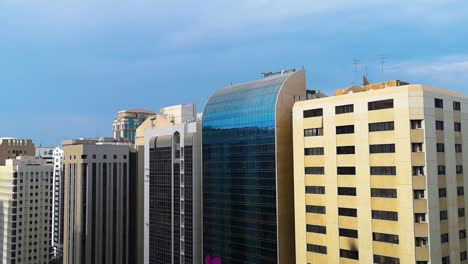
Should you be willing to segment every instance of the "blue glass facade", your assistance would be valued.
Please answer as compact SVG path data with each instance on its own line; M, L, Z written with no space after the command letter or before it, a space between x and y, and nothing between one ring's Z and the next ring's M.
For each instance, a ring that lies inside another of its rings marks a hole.
M283 74L248 83L236 85L219 90L212 95L205 106L203 119L203 257L219 257L222 263L278 263L277 255L277 206L275 149L275 124L276 102L282 86L290 74Z

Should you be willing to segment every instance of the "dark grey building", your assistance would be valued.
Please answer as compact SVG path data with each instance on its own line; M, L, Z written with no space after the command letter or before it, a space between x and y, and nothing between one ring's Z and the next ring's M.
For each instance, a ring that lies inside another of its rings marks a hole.
M64 263L75 264L81 263L92 264L127 264L136 263L135 252L136 220L136 196L137 156L132 146L126 143L115 142L111 139L81 139L64 141L65 212L64 233Z
M158 127L148 130L145 135L145 249L144 264L166 264L201 263L201 138L200 131L202 125L198 122L193 122L178 124L173 124L169 122L164 122L159 115L156 119Z

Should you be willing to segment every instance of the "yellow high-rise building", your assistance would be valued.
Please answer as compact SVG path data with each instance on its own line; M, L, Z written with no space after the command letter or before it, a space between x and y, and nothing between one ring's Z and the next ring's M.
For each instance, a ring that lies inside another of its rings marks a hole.
M464 94L394 81L337 91L336 96L297 102L293 108L296 259L296 264L313 263L383 263L387 264L426 263L467 263L467 254L465 205L468 201L463 191L468 184L468 177L464 177L463 167L468 166L468 134L468 100Z

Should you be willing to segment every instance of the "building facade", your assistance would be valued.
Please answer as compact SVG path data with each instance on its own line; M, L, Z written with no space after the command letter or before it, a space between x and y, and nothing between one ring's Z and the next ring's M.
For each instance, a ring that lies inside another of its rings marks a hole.
M136 263L135 253L136 215L136 186L135 182L137 173L136 166L138 157L129 144L116 142L110 139L80 139L64 141L64 181L65 185L64 198L64 263L72 264L79 263L126 264Z
M216 91L209 99L204 109L202 127L203 157L203 258L208 263L291 263L295 262L294 251L294 226L292 126L291 116L294 102L306 99L305 72L292 70L273 74L265 74L265 78L259 80L231 86Z
M117 116L113 122L113 135L114 139L123 139L121 138L127 139L130 143L135 143L136 129L150 116L155 114L154 112L143 109L132 109L130 110L125 110L118 112Z
M145 132L145 226L145 264L187 263L202 264L201 247L202 235L201 210L201 122L182 122L182 119L175 120L164 114L154 117L152 127ZM194 105L193 107L188 120L194 120L196 114Z
M5 165L5 161L8 159L14 158L18 156L35 156L35 147L31 139L4 138L0 138L0 166Z
M49 263L50 257L51 234L50 230L51 226L50 217L51 219L52 179L52 167L47 165L45 161L38 158L21 156L14 159L8 159L5 165L0 167L0 213L0 258L2 263L38 263L45 264Z
M382 263L389 264L418 263L467 263L466 225L465 209L468 197L463 194L468 182L463 170L468 164L468 132L468 102L465 95L444 90L395 81L337 91L337 96L299 102L295 104L293 114L294 133L295 189L296 263Z
M52 221L52 240L53 254L56 258L63 255L63 237L64 215L64 181L63 166L64 152L62 148L56 147L53 151L53 198Z

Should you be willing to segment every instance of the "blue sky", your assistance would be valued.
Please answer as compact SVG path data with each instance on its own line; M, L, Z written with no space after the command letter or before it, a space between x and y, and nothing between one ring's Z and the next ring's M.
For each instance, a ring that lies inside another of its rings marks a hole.
M238 0L234 1L214 0L195 1L125 0L1 0L0 5L0 89L2 96L0 107L0 136L31 137L37 145L58 145L62 139L79 137L110 136L112 121L118 110L141 107L157 111L162 107L182 103L196 103L201 111L205 100L215 90L228 84L259 78L261 72L306 67L308 88L332 93L335 89L346 87L354 80L353 58L363 62L358 67L359 76L364 75L366 65L370 81L397 79L465 92L468 91L468 2L464 0L332 0L322 1L300 0ZM381 53L387 57L382 76L378 57Z

